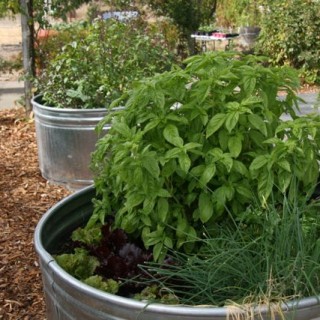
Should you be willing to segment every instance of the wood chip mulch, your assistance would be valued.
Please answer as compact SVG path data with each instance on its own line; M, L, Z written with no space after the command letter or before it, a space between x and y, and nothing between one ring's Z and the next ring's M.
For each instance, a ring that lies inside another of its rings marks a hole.
M36 225L42 215L54 204L69 194L68 190L60 186L50 184L42 178L38 166L37 149L33 119L25 117L24 109L0 111L0 319L5 319L41 320L46 319L44 297L42 290L42 284L38 261L33 244L33 236Z

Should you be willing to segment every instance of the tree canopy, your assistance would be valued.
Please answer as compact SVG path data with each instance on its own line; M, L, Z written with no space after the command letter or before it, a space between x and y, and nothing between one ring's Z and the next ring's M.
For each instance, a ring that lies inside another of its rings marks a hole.
M7 16L12 16L19 13L23 13L22 10L23 7L22 2L23 2L30 8L32 8L32 15L37 22L41 23L43 17L49 8L45 5L44 0L1 0L0 5L0 18ZM74 9L79 8L82 4L90 2L92 0L66 0L62 1L58 0L51 0L50 3L51 15L55 17L65 18L67 13Z

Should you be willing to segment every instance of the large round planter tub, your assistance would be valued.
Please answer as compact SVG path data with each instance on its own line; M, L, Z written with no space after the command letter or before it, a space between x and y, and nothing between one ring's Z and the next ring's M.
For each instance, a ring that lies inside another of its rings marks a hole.
M76 227L84 224L92 213L93 208L91 200L95 194L95 189L91 186L74 193L58 203L45 214L38 224L35 233L35 247L39 257L43 280L47 310L47 320L132 320L136 319L143 320L191 320L264 319L320 320L320 297L311 297L281 305L285 319L280 316L272 317L267 307L258 307L252 310L256 317L249 317L242 309L218 307L207 307L175 306L152 303L150 304L106 293L91 287L79 281L68 274L56 263L51 254Z
M70 189L79 189L93 184L93 175L89 167L91 159L91 153L94 151L98 136L95 129L100 120L107 114L107 109L72 109L68 108L64 109L51 107L43 105L41 101L41 95L32 99L33 110L35 118L36 135L37 141L39 165L42 176L48 181L65 186ZM107 133L110 126L106 125L103 130L103 134Z

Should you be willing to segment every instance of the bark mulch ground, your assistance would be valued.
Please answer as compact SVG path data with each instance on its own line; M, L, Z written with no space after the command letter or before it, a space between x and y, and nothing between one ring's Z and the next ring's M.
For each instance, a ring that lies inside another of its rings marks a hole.
M24 110L20 110L6 110L0 112L0 319L5 319L41 320L46 319L45 312L44 296L42 290L42 284L38 261L33 244L33 236L36 225L42 215L55 203L71 193L63 187L50 184L42 178L38 167L37 150L35 135L34 123L32 119L26 119Z

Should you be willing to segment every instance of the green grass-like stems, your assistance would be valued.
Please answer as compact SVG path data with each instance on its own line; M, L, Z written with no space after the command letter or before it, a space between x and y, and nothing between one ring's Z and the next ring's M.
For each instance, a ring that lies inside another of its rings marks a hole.
M162 289L175 293L181 304L196 305L213 305L217 306L248 303L255 304L262 303L269 304L316 295L320 294L320 222L317 218L319 214L317 209L318 203L289 203L285 196L282 206L269 205L265 210L259 207L250 209L259 218L253 223L247 223L243 220L224 224L214 230L204 230L204 239L196 239L200 249L198 253L190 255L180 252L170 252L170 259L174 262L164 266L160 263L150 263L142 267Z

